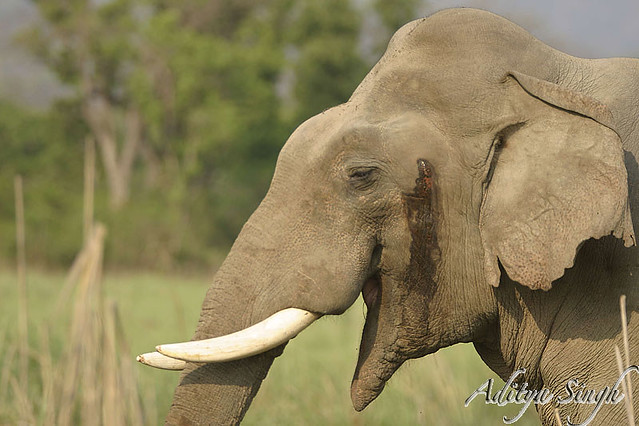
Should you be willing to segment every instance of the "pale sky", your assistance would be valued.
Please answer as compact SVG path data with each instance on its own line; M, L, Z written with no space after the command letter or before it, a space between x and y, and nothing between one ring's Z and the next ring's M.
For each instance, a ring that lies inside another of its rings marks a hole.
M503 16L520 25L548 44L575 56L590 57L626 56L639 57L639 0L463 0L428 0L428 11L460 6L484 9Z
M586 57L600 57L623 56L639 57L639 0L430 0L426 0L421 14L426 15L440 9L460 6L481 8L504 16L525 28L547 44L572 55ZM51 75L23 52L16 48L13 39L17 30L33 23L37 15L28 0L0 0L0 86L0 97L17 99L30 106L43 106L62 92ZM354 0L359 3L372 0Z

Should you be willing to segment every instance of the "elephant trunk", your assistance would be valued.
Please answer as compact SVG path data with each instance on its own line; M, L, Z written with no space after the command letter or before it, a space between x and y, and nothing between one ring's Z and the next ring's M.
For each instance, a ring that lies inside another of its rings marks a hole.
M281 353L282 346L277 350L275 349L250 358L223 363L197 365L193 364L188 364L181 377L180 382L175 392L173 402L166 420L167 425L196 425L211 424L230 425L239 424L251 403L268 371L275 357Z
M287 286L280 282L282 274L278 272L272 254L266 245L270 237L262 233L253 217L245 226L210 286L203 304L197 330L192 340L201 340L227 335L247 328L292 305L289 297L274 297L279 294L285 296ZM203 364L188 362L181 375L166 422L170 425L221 424L238 424L243 417L275 358L281 354L285 343L267 351L247 358L232 361Z

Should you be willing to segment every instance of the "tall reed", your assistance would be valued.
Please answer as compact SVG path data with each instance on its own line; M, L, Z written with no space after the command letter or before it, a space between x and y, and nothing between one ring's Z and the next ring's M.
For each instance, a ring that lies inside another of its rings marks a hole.
M0 355L0 417L0 424L82 425L134 425L153 424L157 423L155 401L151 398L142 398L131 353L118 313L117 303L105 298L102 286L104 246L106 228L93 220L93 191L95 172L95 151L92 140L87 139L85 164L84 243L70 270L65 284L59 293L57 305L46 324L30 324L28 314L24 210L22 178L15 178L18 303L17 339L12 339L9 327L0 327L0 344L4 348ZM63 310L71 313L68 336L62 343L61 353L54 353L55 342L51 341L53 326L59 327Z

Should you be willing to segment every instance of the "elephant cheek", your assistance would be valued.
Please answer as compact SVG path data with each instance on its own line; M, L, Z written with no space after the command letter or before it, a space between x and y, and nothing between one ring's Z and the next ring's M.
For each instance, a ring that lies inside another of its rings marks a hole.
M403 199L407 230L410 235L410 258L403 272L394 276L378 276L366 282L363 289L363 295L368 308L368 312L362 338L358 362L351 387L351 397L355 409L360 412L381 393L386 382L392 375L407 359L420 357L437 350L429 333L429 306L436 291L435 274L440 253L436 235L436 217L434 213L433 172L431 165L425 160L418 160L418 176L413 194L404 194Z

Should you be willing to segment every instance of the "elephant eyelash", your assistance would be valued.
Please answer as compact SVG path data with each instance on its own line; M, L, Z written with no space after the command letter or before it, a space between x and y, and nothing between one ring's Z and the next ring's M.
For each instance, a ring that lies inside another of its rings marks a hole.
M350 173L349 178L349 179L354 180L362 180L367 178L371 176L373 169L359 169L361 170L356 170Z
M349 181L356 189L361 190L365 190L370 188L375 182L374 176L377 169L375 168L358 168L350 171L348 177Z

